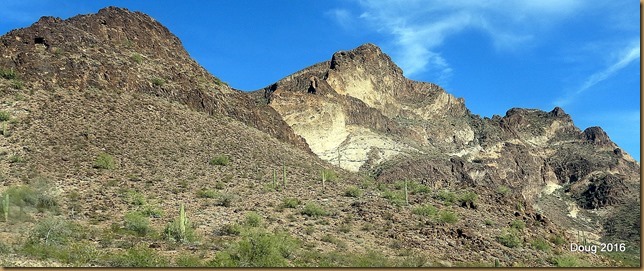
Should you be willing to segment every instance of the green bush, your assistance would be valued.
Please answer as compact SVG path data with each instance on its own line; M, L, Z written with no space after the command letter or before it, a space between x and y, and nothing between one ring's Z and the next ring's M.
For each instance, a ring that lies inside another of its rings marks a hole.
M353 197L357 198L361 196L362 194L362 192L358 187L354 186L350 186L344 193L345 196L349 197Z
M520 220L513 220L510 225L511 227L512 228L513 228L520 231L522 230L526 227L526 223L524 221Z
M551 263L558 267L580 267L585 265L584 262L579 259L575 256L571 255L560 255L558 256L552 257L550 260Z
M218 193L216 191L209 189L203 188L198 191L197 192L197 197L202 198L213 198L217 197Z
M211 261L209 265L219 267L284 267L288 265L289 261L294 255L298 248L298 244L296 240L285 233L270 233L256 228L243 232L241 240L216 255L214 261Z
M180 254L175 261L176 266L181 267L202 267L205 265L201 262L201 258L195 255L185 254Z
M497 193L498 193L504 196L508 195L511 191L510 188L504 185L500 185L497 189Z
M536 239L535 239L530 242L531 246L537 249L542 251L546 251L550 250L550 245L544 238L540 237Z
M12 80L11 79L10 86L15 89L22 90L24 87L24 82L20 80L16 79Z
M37 223L30 236L27 244L63 245L66 245L71 241L80 237L81 232L80 226L71 222L55 217L49 217L51 218L46 218Z
M503 245L507 247L512 248L517 247L521 245L521 240L518 236L518 234L516 230L512 228L508 228L510 229L505 229L503 233L501 235L497 237L497 241Z
M449 205L456 202L457 198L456 194L447 190L440 190L436 196L438 199Z
M388 199L393 205L397 206L401 206L406 204L404 192L400 191L395 191L385 190L382 195L384 199Z
M244 224L250 227L259 227L262 223L262 218L260 215L255 212L250 212L246 214Z
M226 207L230 207L235 198L235 196L231 194L227 193L219 193L217 196L217 201L216 205Z
M129 212L124 216L125 228L127 230L135 233L140 236L145 236L153 230L150 227L148 218L136 212Z
M302 214L313 217L326 216L328 215L327 211L325 211L322 207L317 204L313 203L307 203L302 211Z
M211 165L217 165L224 166L228 165L230 161L229 157L224 155L219 155L221 156L217 156L211 159L209 163Z
M240 225L236 224L226 224L222 227L221 232L222 235L235 236L240 235L242 228Z
M296 208L300 203L299 199L295 198L285 198L282 200L282 204L281 206L285 208Z
M467 207L465 206L473 207L477 204L476 203L478 196L475 192L470 191L466 191L458 196L458 200L462 206Z
M97 157L94 164L94 168L112 170L110 169L115 169L115 164L113 156L110 155L106 153L102 153L97 156Z
M337 175L333 170L327 169L323 169L322 172L323 177L324 175L325 181L336 181L337 179Z
M140 209L140 213L145 216L147 217L160 218L162 215L163 217L163 210L160 208L154 205L145 205Z
M7 121L11 119L11 114L7 111L0 111L0 121Z
M0 77L6 79L10 80L12 79L16 79L17 77L17 76L15 72L13 69L6 69L2 68L1 70L0 68Z
M37 179L26 185L9 186L2 195L4 200L5 195L9 195L9 206L15 206L19 207L21 211L24 211L24 207L35 208L39 211L57 211L59 206L56 196L52 192L51 182L43 179Z
M438 209L432 205L430 204L425 204L427 205L422 205L413 209L412 212L413 214L417 214L418 215L432 217L438 214Z
M438 222L443 223L452 224L457 222L458 221L458 217L454 212L448 211L440 211L438 215Z
M128 190L126 193L126 197L127 203L136 206L142 206L146 205L147 200L146 202L145 196L141 193L137 191L132 190Z
M165 84L165 80L161 78L153 78L151 81L154 86L163 86Z
M561 235L554 234L550 236L550 242L558 246L562 245L567 242L566 241Z
M145 244L141 244L126 250L125 253L113 255L107 260L107 265L114 267L163 267L167 266L168 261L161 255L152 249L148 248Z
M136 53L131 56L132 61L133 61L139 64L143 61L143 57L140 54Z

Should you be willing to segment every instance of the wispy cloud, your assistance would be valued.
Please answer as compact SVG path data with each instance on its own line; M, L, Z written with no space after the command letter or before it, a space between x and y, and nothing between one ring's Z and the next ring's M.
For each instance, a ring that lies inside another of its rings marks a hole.
M351 28L354 20L354 17L349 10L345 9L333 9L326 12L325 15L330 17L336 21L340 26L346 29Z
M434 72L440 77L449 77L453 70L440 53L440 48L449 37L468 29L476 29L488 34L498 50L512 50L534 41L534 37L538 31L577 10L583 2L579 0L507 1L503 0L474 1L458 0L443 1L435 0L357 0L358 5L363 9L359 17L368 27L391 37L392 55L401 66L407 76L425 72ZM338 15L338 21L346 20Z
M564 106L571 103L580 95L597 84L609 78L632 63L640 58L640 42L638 38L623 47L616 56L614 56L611 62L603 69L594 73L586 78L582 84L574 92L567 95L568 96L560 97L553 103L558 106ZM608 50L612 51L612 49L605 49Z

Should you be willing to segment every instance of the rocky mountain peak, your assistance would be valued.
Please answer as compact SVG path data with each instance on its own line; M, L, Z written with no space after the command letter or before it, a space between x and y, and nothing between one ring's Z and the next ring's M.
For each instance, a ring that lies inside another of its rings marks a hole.
M583 133L583 138L593 144L598 145L612 145L614 144L610 139L604 130L600 127L594 126L595 127L590 127L584 130Z

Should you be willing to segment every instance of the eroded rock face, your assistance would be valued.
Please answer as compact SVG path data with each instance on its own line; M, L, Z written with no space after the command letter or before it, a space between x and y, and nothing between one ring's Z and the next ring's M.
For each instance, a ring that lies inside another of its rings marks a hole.
M365 44L354 49L335 53L330 60L304 69L252 94L264 97L298 135L305 139L313 152L326 161L352 171L368 171L380 181L391 182L403 179L414 179L436 189L455 187L481 187L485 190L493 190L501 185L511 187L529 204L535 203L547 187L575 186L575 197L582 208L595 208L620 203L614 199L630 186L621 183L639 183L639 165L612 142L600 127L592 127L582 131L575 126L570 116L558 107L549 112L535 109L512 108L502 117L484 118L471 114L465 106L462 98L456 98L435 84L413 81L405 78L401 69L374 44ZM600 180L596 177L598 173L609 174Z
M114 7L109 7L100 10L97 14L75 16L67 20L51 17L43 17L30 27L11 31L0 38L0 68L14 70L29 87L47 89L60 88L79 91L85 91L94 88L147 93L183 103L195 109L213 114L224 114L308 151L305 141L294 133L291 129L272 108L256 101L242 92L231 88L220 80L211 75L191 58L178 38L157 21L145 14Z

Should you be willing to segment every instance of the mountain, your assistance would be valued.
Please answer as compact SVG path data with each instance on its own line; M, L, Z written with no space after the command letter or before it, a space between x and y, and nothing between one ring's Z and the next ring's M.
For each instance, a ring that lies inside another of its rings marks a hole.
M469 112L463 99L448 94L439 85L409 80L390 58L372 43L333 54L331 60L310 66L260 90L249 92L238 91L209 73L188 55L178 38L148 15L110 6L96 13L65 19L44 17L30 27L14 30L0 37L0 173L3 225L0 235L1 266L516 266L618 266L639 265L640 216L631 211L640 207L639 164L612 142L600 127L579 130L561 107L548 112L532 109L511 108L504 117L482 118ZM625 253L570 253L569 243L625 243Z

